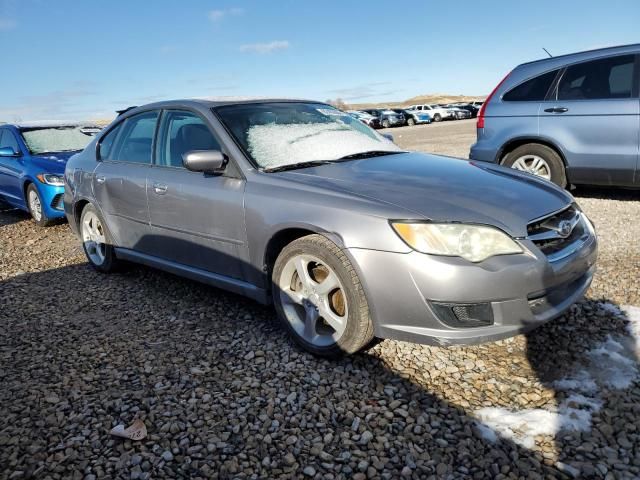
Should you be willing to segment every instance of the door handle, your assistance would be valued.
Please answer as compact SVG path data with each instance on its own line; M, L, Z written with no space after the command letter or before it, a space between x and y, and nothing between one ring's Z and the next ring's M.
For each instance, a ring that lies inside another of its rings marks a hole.
M106 180L106 177L101 175L96 175L95 179L98 184L104 184Z
M564 113L568 111L569 109L565 107L552 107L544 110L545 112L550 113Z
M168 188L168 186L164 184L156 183L154 183L153 186L154 192L159 195L162 195L166 193Z

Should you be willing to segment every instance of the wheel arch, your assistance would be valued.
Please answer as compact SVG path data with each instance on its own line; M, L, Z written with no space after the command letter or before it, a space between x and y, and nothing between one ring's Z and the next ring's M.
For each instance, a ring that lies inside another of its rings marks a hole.
M560 157L565 167L565 171L567 171L568 167L565 153L563 151L556 143L549 139L540 137L528 136L526 137L522 137L512 138L499 149L495 159L495 163L501 165L503 160L507 154L519 147L528 144L532 143L543 145L548 147L555 151Z

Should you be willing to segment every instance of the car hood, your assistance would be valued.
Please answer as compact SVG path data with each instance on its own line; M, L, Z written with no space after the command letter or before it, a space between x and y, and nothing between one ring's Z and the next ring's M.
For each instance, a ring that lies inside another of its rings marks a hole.
M69 158L79 152L61 152L55 153L55 152L31 156L31 164L42 170L43 173L64 174L66 164Z
M527 224L533 220L568 206L574 200L568 193L551 183L528 174L487 163L469 161L446 157L416 153L402 153L277 173L291 180L373 199L400 207L406 211L406 219L426 219L434 221L472 223L493 225L516 237L524 237L527 233Z

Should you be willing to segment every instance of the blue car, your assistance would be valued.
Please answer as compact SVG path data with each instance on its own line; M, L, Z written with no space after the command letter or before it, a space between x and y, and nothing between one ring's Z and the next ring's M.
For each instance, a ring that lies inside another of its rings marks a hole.
M57 219L64 218L63 200L64 186L64 171L67 160L76 153L84 149L94 135L100 131L99 127L69 123L35 123L33 124L0 124L0 199L17 208L29 212L38 226L47 226Z

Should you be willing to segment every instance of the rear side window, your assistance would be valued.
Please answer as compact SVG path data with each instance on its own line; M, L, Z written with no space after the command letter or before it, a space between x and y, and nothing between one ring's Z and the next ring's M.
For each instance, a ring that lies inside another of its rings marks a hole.
M124 123L113 153L109 158L118 161L137 163L151 163L152 148L154 135L158 117L158 111L153 111L139 114L128 118Z
M558 100L610 99L618 98L631 98L633 87L633 74L635 59L635 55L625 55L576 64L567 68L558 86Z
M540 101L544 100L559 70L554 70L538 76L524 82L514 88L503 95L503 101Z
M115 142L120 131L122 124L122 122L106 134L102 139L100 143L99 150L99 158L102 160L113 160L113 157Z

